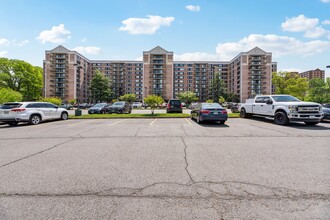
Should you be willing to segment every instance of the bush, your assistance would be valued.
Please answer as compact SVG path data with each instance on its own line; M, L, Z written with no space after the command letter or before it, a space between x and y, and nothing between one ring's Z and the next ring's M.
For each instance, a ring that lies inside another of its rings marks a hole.
M60 104L61 106L62 100L59 98L53 97L49 97L47 98L42 98L38 101L46 102L49 102L59 106Z
M0 103L11 102L18 102L23 100L22 94L21 94L18 92L12 90L8 88L1 88L0 91Z

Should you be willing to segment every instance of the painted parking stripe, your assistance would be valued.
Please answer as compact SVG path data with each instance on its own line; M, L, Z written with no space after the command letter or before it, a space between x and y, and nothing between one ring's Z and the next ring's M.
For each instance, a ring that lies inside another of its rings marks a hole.
M185 119L191 126L193 124L189 121L191 120Z
M120 123L121 122L128 120L126 119L122 120L121 120L111 124L107 124L110 126L112 126Z
M149 124L150 126L154 124L158 119L156 119Z

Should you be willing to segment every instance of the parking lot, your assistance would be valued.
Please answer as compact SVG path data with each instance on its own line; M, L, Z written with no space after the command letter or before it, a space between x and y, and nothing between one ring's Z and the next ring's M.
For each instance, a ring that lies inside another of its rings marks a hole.
M33 126L23 124L15 127L0 124L0 219L329 219L330 207L330 123L321 123L316 126L307 126L302 123L294 123L288 126L279 126L267 119L229 119L225 125L211 123L199 124L189 119L121 119L73 120L48 122Z

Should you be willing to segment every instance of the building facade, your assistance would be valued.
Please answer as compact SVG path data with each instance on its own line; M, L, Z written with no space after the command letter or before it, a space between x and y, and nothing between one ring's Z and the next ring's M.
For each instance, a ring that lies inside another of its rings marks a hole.
M299 72L300 77L305 78L307 78L309 80L316 78L319 78L324 80L325 78L325 72L324 70L316 69L315 70L311 70L300 73Z
M191 91L195 93L201 102L208 99L212 98L211 85L216 73L222 80L226 86L222 89L228 93L232 93L238 96L241 102L258 94L270 94L272 91L272 72L277 71L277 63L272 62L272 54L264 51L257 47L247 52L242 52L230 61L174 61L174 53L166 50L158 46L149 51L143 51L143 61L115 60L90 60L82 55L75 51L71 51L61 45L51 50L45 51L44 70L44 84L43 93L44 97L58 97L65 101L74 100L79 103L91 103L95 102L89 90L89 86L93 76L97 70L110 79L112 84L112 89L116 98L122 95L131 93L136 95L138 101L143 101L143 98L149 95L160 95L165 101L176 97L180 92Z

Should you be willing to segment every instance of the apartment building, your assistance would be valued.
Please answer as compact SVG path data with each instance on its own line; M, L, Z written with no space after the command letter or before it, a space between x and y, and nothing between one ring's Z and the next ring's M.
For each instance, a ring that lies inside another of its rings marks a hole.
M324 70L316 69L315 70L311 70L300 73L299 72L300 77L305 78L307 78L309 80L316 78L319 78L324 80L325 78L325 72Z
M154 94L162 96L165 101L176 97L180 92L191 91L195 93L201 102L208 99L212 98L211 85L216 72L226 85L224 91L236 94L242 103L246 99L258 94L270 94L272 91L271 77L273 72L277 70L277 63L273 62L271 53L266 52L257 47L247 52L242 52L230 61L174 61L174 53L166 50L158 46L149 51L143 51L143 61L115 60L90 60L77 52L69 50L61 45L51 50L45 51L44 70L44 88L43 93L44 97L60 97L63 101L75 100L80 103L89 102L95 102L89 90L90 83L94 74L98 70L111 80L114 97L118 97L125 94L131 93L135 94L138 100L142 101L144 97Z

